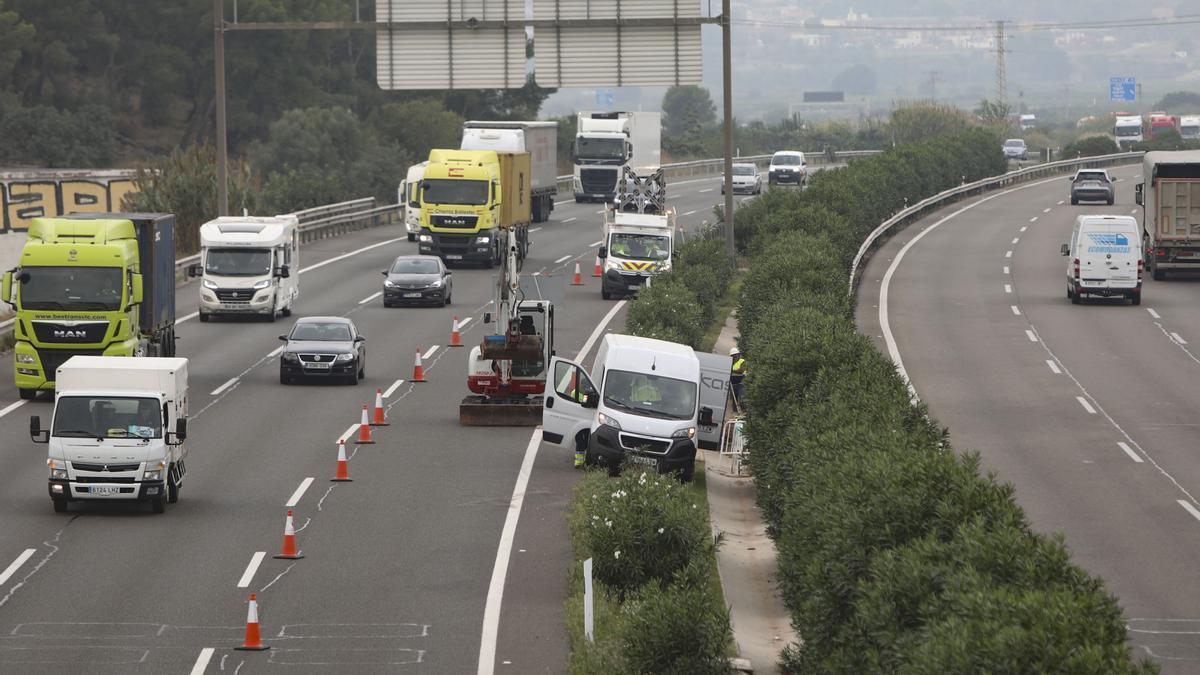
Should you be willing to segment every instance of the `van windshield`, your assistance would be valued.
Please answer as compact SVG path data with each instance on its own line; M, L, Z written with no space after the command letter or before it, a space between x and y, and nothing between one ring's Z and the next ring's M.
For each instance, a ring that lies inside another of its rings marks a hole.
M60 396L55 408L51 435L57 437L90 438L162 438L162 407L158 400L152 398L120 397Z
M205 273L218 276L265 276L271 273L272 253L271 249L211 248L206 252L205 262Z
M611 370L606 374L603 389L603 399L605 404L613 408L639 415L664 419L684 420L693 419L696 410L697 388L695 383L656 375L616 370Z
M772 163L776 165L790 166L799 165L802 163L801 155L790 153L778 153L773 156Z
M664 236L635 233L615 233L611 235L610 253L614 256L622 259L652 261L665 260L670 257L670 242L668 237Z

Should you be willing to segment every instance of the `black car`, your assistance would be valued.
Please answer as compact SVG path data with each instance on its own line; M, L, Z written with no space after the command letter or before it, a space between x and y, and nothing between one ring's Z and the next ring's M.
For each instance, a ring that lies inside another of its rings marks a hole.
M349 384L356 384L365 377L365 338L359 334L353 322L343 317L301 317L289 333L278 337L286 343L280 355L280 384L290 384L301 379L337 379Z
M439 257L428 255L407 255L398 257L387 270L380 272L385 277L382 299L385 307L408 303L417 304L435 304L439 306L449 305L452 301L452 275Z

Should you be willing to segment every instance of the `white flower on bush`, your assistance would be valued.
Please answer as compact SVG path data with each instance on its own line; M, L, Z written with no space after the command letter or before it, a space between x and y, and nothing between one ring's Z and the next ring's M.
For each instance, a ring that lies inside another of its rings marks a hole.
M665 529L666 528L660 527L658 530L658 534L663 534Z
M620 550L616 550L615 552L614 550L614 557L615 559L619 559L621 554L621 551Z
M610 528L612 527L613 523L611 520L606 519L605 521L605 525Z
M644 471L640 476L638 481L639 485L645 485L646 481L646 474Z

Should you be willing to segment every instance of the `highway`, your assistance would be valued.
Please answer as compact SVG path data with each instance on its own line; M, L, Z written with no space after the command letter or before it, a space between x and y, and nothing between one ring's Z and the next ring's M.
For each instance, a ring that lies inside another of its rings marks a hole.
M28 416L50 417L49 401L19 402L12 386L12 356L0 362L0 455L8 466L0 510L0 672L265 672L278 665L292 672L327 672L332 666L370 674L417 665L431 672L561 672L568 650L563 612L570 552L563 514L576 476L569 453L538 444L538 433L526 428L465 428L457 423L457 403L466 393L466 350L446 348L453 315L467 320L462 341L471 345L483 335L482 316L492 296L492 270L455 268L452 307L384 309L379 298L382 271L395 256L416 251L399 226L387 226L311 243L301 248L301 294L296 315L351 316L367 339L367 380L357 387L334 385L281 386L278 381L277 338L295 318L275 322L196 321L196 283L178 288L179 354L190 359L189 471L178 502L156 517L144 504L72 504L68 514L54 514L46 490L45 446L29 441ZM539 273L564 286L565 304L557 308L556 350L571 356L623 323L623 303L603 301L591 270L600 235L600 204L573 204L567 195L548 222L536 227L524 274ZM376 445L347 444L352 483L332 483L338 439L348 433L378 389L385 389L389 426L376 430ZM721 198L717 177L681 181L668 186L682 226L697 227ZM234 651L242 637L249 593L257 593L263 634L272 649L262 653ZM294 508L301 561L277 560L287 508ZM417 349L425 353L426 383L408 383ZM568 286L576 259L582 263L585 286Z
M1142 179L1138 165L1109 170L1119 180L1116 205L1069 205L1067 177L1028 184L954 204L904 230L876 252L862 275L857 307L857 324L899 363L933 416L950 429L956 450L979 450L985 467L1015 485L1017 499L1039 531L1063 533L1077 563L1103 578L1124 607L1135 651L1154 657L1167 673L1200 671L1200 587L1195 582L1195 564L1200 556L1200 455L1196 452L1200 415L1200 315L1196 312L1198 279L1145 280L1141 306L1096 299L1075 307L1065 296L1067 260L1059 255L1078 213L1133 214L1141 221L1141 209L1133 203L1133 186Z

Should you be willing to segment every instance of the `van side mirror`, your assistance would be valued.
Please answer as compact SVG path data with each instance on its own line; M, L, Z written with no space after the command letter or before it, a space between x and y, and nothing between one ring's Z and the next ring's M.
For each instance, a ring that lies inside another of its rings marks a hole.
M492 316L491 312L485 312L482 320L484 324L490 324L492 320Z
M386 270L384 270L380 272L382 276L388 276L389 272Z
M1060 252L1062 256L1069 256L1069 244L1063 243L1060 248Z
M199 263L195 263L188 266L186 274L188 278L195 278L201 276L201 267Z
M357 343L365 342L366 338L361 335L359 335L354 338L354 342Z
M699 418L699 424L707 426L712 426L714 422L713 417L713 410L708 407L701 407Z
M40 420L40 416L35 415L30 417L30 432L31 440L36 443L48 443L50 430L42 430Z
M286 334L282 334L277 337L281 341L285 341L285 343L288 339L288 335Z
M593 409L598 407L599 401L598 395L594 393L585 393L581 402L580 403L581 407L588 409Z
M187 418L181 418L176 419L176 430L174 433L176 443L185 441L187 437L187 428L188 422Z
M132 288L131 290L130 305L138 305L142 303L144 298L143 276L140 274L132 274L131 278Z
M598 256L601 260L608 258L608 250L606 246L600 246L598 252Z
M288 265L284 264L279 267L277 275L280 278L290 278L290 269Z
M1136 204L1140 205L1144 205L1144 183L1140 183L1135 185L1135 200Z

